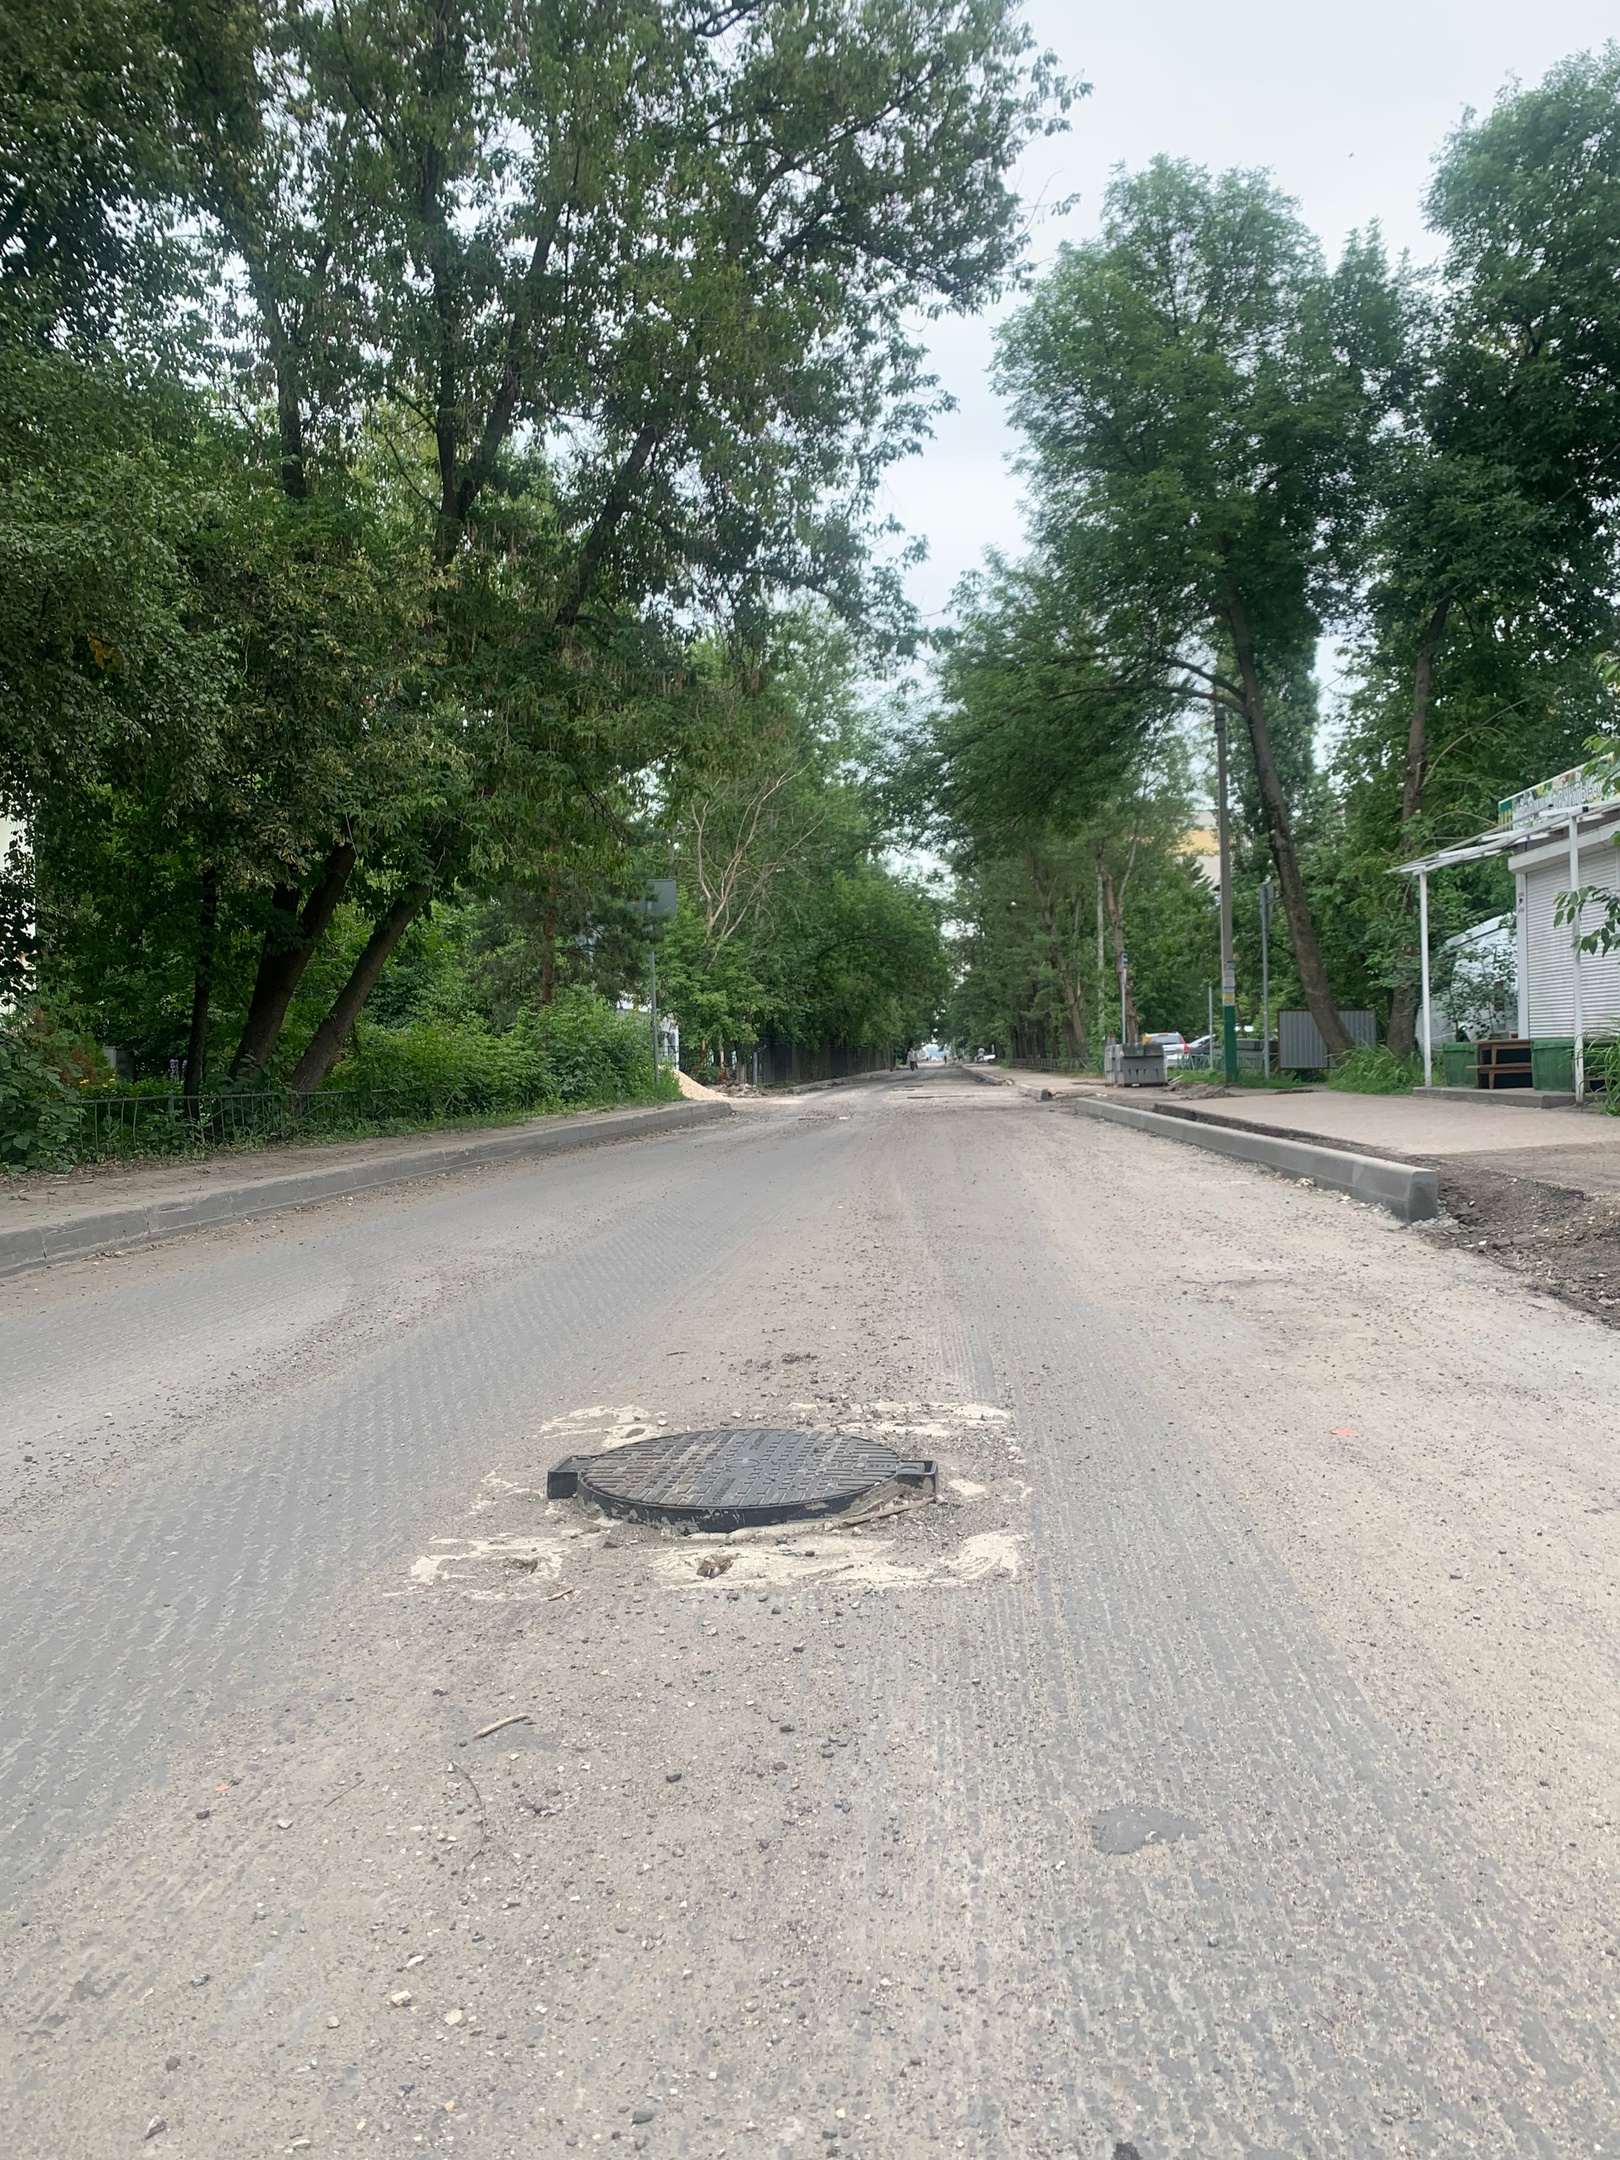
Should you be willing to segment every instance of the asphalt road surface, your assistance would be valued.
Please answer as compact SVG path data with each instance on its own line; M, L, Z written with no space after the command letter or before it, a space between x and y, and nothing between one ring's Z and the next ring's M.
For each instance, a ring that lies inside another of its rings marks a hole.
M1620 2155L1618 1341L1492 1264L1332 1196L944 1073L761 1105L708 1130L432 1182L0 1286L0 1836L0 2149L19 2160L236 2160L256 2154L759 2156L1078 2155L1082 2160ZM745 1422L848 1429L939 1459L941 1502L855 1530L800 1525L718 1542L612 1524L543 1493L550 1462L649 1432Z

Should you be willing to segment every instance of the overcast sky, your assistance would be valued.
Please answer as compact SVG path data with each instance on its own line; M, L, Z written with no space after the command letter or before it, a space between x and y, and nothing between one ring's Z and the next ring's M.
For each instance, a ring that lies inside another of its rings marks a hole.
M1084 0L1028 0L1026 15L1039 42L1056 53L1065 72L1093 86L1072 113L1070 132L1034 146L1019 177L1030 206L1079 196L1067 219L1036 216L1033 245L1036 266L1050 259L1060 239L1094 231L1107 178L1117 164L1136 167L1161 152L1210 165L1270 168L1333 253L1347 232L1377 219L1391 247L1424 259L1434 252L1419 211L1433 155L1467 107L1487 108L1510 78L1533 82L1568 53L1596 48L1620 29L1613 0L1248 0L1138 0L1122 12ZM993 545L1015 554L1021 546L1020 486L1007 461L1015 443L990 382L993 317L937 325L931 337L934 368L959 408L939 420L931 447L890 476L884 507L929 544L929 560L909 575L911 595L933 621L946 609L954 583Z

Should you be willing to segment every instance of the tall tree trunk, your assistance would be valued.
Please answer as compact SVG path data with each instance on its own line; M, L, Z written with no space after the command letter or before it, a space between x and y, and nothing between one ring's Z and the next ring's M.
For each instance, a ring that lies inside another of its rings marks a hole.
M1083 1061L1090 1052L1084 996L1058 929L1052 893L1041 883L1034 854L1031 850L1026 857L1026 868L1037 902L1047 940L1050 960L1059 985L1063 1005L1065 1030L1070 1056Z
M547 896L542 918L542 966L540 1000L542 1006L550 1006L555 1000L555 950L557 871L554 858L548 865Z
M1235 587L1229 583L1227 616L1242 683L1245 714L1271 852L1276 867L1294 955L1306 1001L1331 1057L1346 1055L1354 1046L1339 1013L1326 974L1294 846L1288 807L1270 743L1269 730L1246 613Z
M427 903L432 888L424 882L404 889L376 924L367 945L286 1083L291 1091L305 1095L313 1093L327 1073L399 941Z
M185 1067L184 1094L186 1116L194 1122L198 1119L204 1083L208 1018L211 997L218 915L218 871L212 863L203 868L192 1006Z
M292 999L310 958L326 931L355 866L356 850L346 842L335 843L324 863L320 880L312 891L296 924L289 920L298 908L298 888L277 887L273 902L275 916L265 935L246 1023L230 1066L230 1077L252 1077L266 1068L274 1051Z
M1122 953L1127 955L1122 912L1122 894L1109 871L1099 863L1099 876L1114 943L1116 986L1118 981L1118 964ZM1140 1041L1140 1030L1133 983L1127 967L1124 983L1124 1009L1122 1020L1125 1041L1133 1043Z
M1434 663L1445 632L1451 601L1448 595L1438 603L1422 635L1414 667L1412 705L1403 778L1401 821L1401 851L1408 856L1416 842L1415 828L1420 814L1427 771L1427 727L1433 692ZM1392 990L1387 1040L1391 1053L1403 1059L1413 1054L1419 993L1416 981L1401 981ZM1402 881L1403 900L1410 913L1412 892L1408 881ZM1405 944L1402 957L1408 957L1414 948Z

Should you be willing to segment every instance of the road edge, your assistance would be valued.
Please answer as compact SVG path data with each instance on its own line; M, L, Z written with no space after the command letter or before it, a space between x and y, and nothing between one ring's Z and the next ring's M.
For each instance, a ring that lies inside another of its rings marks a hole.
M1435 1218L1439 1211L1437 1170L1372 1156L1348 1153L1310 1140L1286 1139L1233 1125L1216 1125L1087 1096L1076 1096L1071 1103L1075 1114L1124 1125L1170 1140L1198 1146L1342 1192L1362 1202L1381 1205L1405 1223Z
M0 1279L109 1250L142 1247L224 1223L249 1220L421 1178L443 1175L488 1163L547 1155L685 1129L736 1115L730 1104L685 1101L623 1111L596 1112L499 1130L457 1142L439 1142L386 1158L309 1170L255 1184L220 1188L178 1200L120 1209L0 1233Z

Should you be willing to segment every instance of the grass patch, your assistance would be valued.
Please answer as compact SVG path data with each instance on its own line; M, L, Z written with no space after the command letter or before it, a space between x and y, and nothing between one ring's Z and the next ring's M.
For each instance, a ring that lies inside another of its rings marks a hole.
M1342 1091L1381 1095L1391 1095L1410 1092L1420 1077L1421 1069L1415 1059L1402 1060L1396 1057L1384 1045L1364 1044L1356 1047L1335 1066L1329 1075L1328 1086Z

